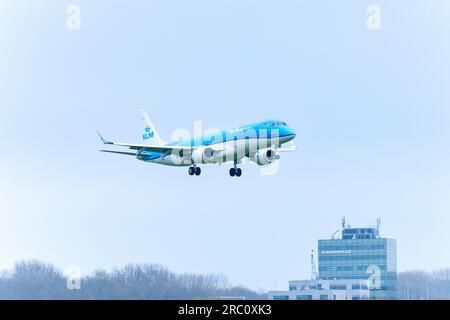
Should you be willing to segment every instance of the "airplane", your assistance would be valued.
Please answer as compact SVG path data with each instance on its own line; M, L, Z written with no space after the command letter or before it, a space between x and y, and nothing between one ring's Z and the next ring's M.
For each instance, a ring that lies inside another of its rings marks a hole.
M172 166L189 166L188 173L192 176L201 174L200 164L219 164L233 162L233 167L228 171L231 177L240 177L243 171L238 166L245 157L261 166L269 165L280 159L280 152L292 151L296 150L292 140L296 137L295 131L284 122L277 120L267 120L227 130L217 131L197 137L164 144L145 110L140 110L145 124L144 131L142 135L143 144L123 143L108 141L97 131L98 136L105 145L112 145L122 147L127 147L130 151L100 150L102 152L132 156L141 161Z

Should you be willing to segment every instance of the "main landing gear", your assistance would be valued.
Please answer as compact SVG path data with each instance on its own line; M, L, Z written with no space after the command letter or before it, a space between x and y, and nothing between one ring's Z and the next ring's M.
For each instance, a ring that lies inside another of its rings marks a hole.
M192 166L190 166L188 171L189 175L193 176L194 174L198 176L201 174L201 169L200 167Z
M201 173L201 168L194 165L193 165L189 167L188 171L189 175L193 176L194 175L199 176ZM235 177L233 176L240 177L242 174L242 169L235 166L229 170L229 173L231 177Z
M234 167L229 170L229 173L231 177L237 176L235 177L240 177L242 175L242 171L241 168Z

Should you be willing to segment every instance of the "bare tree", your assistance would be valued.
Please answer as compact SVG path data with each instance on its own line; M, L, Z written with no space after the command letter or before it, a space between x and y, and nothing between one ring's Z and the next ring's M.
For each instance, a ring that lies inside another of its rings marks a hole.
M220 274L209 274L205 275L193 274L175 274L163 266L155 264L129 264L122 268L107 272L103 270L98 270L88 276L81 278L81 290L69 290L66 286L66 279L59 270L49 264L33 260L26 262L20 262L16 264L13 270L0 272L0 299L7 299L198 299L215 298L223 296L245 296L254 299L265 299L265 295L257 293L243 287L232 287L226 277Z
M437 270L432 272L418 271L412 271L402 272L398 274L398 299L409 299L420 300L431 299L429 300L438 299L450 299L450 269Z

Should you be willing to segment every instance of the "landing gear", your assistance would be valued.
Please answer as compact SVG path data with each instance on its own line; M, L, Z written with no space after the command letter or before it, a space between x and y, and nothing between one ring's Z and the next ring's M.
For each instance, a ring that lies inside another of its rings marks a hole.
M189 167L188 171L189 175L194 176L192 175L196 175L199 176L201 173L201 169L200 167L192 166L190 167Z
M240 177L242 174L242 170L239 168L234 167L229 170L229 173L232 178L233 177L235 176Z

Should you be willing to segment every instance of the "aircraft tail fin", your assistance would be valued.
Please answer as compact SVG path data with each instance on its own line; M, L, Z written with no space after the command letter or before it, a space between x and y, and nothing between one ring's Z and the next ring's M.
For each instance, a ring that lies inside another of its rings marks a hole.
M152 123L146 111L142 109L141 111L142 119L145 123L144 132L142 133L142 137L143 141L147 144L156 145L163 145L163 143L158 133Z

